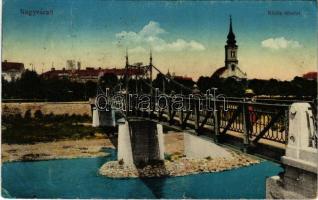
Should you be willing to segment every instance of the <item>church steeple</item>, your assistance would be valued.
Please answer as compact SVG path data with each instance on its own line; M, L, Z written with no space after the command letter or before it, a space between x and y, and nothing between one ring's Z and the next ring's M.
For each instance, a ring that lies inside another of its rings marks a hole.
M229 69L229 71L233 71L234 72L238 64L237 54L238 48L237 43L236 45L235 35L233 32L232 21L232 17L230 16L229 32L227 36L227 39L225 47L225 67L226 65Z
M227 45L232 46L236 46L235 34L233 33L232 22L232 18L230 14L230 21L229 32L227 36Z
M128 53L128 49L126 47L126 57L125 55L126 61L126 66L130 65L129 64Z
M238 66L238 45L236 44L236 40L232 25L232 18L230 14L230 16L229 31L227 36L227 40L225 46L224 45L225 51L225 66L216 70L212 76L216 77L220 77L224 78L233 77L240 79L242 78L246 78L246 73L242 72Z

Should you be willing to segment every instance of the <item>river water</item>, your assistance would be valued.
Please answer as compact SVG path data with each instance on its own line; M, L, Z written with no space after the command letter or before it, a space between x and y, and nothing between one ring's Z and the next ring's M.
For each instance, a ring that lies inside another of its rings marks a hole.
M139 179L111 179L99 175L98 170L105 162L116 159L116 151L108 149L107 152L112 154L107 157L69 159L27 162L18 162L6 163L2 165L2 191L3 196L17 198L265 198L265 181L267 177L275 175L284 170L277 164L269 161L265 161L255 165L217 173L208 173L178 177L161 178Z

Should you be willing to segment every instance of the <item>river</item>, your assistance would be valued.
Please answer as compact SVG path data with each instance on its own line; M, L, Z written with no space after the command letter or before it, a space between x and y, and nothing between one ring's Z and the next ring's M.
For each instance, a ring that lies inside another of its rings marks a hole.
M108 157L65 159L43 161L3 163L2 168L2 186L3 196L18 198L228 198L265 198L265 181L267 177L275 175L283 170L278 164L268 161L263 161L259 164L227 171L214 173L206 173L181 177L156 178L144 179L111 179L98 175L98 170L105 162L116 159L116 151L111 149L106 150L111 154Z

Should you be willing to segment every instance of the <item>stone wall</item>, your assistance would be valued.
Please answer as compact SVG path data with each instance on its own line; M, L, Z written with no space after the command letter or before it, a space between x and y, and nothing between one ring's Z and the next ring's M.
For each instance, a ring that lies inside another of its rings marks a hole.
M23 117L27 110L30 110L32 114L33 115L35 111L39 110L44 114L50 114L61 115L66 114L70 115L74 114L79 115L87 115L91 116L91 107L89 103L90 102L35 102L31 103L27 102L29 103L2 103L1 105L2 115L4 116L12 114L21 114Z

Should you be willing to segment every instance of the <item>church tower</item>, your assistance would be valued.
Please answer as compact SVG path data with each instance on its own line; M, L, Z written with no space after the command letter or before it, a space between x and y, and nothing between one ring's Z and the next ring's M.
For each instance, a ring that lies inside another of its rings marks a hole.
M238 62L237 55L238 47L236 44L235 35L233 32L232 23L232 19L230 15L230 21L229 32L227 36L227 43L225 46L225 66L226 66L228 70L228 76L235 76L236 74L236 69L238 66Z
M225 65L217 69L212 75L213 77L224 78L230 78L228 77L234 78L237 80L245 79L247 78L247 74L241 70L238 64L237 54L238 50L238 46L236 43L235 35L233 31L232 22L232 18L230 15L229 33L228 31L227 39L225 47Z

